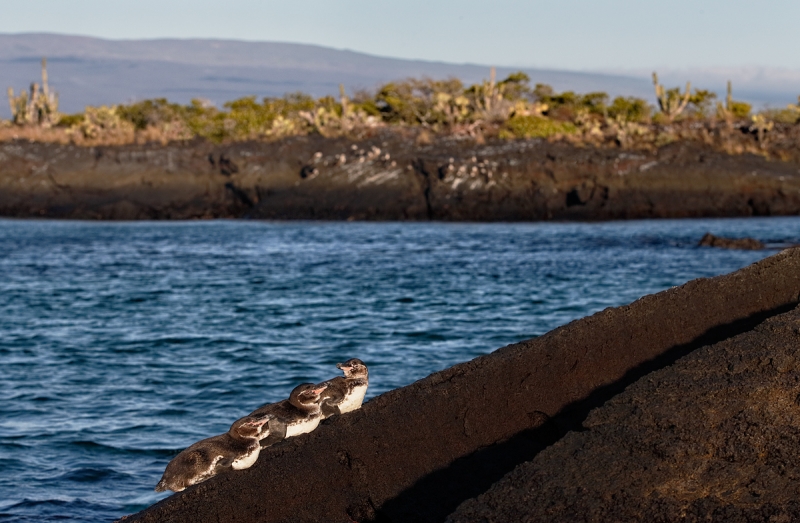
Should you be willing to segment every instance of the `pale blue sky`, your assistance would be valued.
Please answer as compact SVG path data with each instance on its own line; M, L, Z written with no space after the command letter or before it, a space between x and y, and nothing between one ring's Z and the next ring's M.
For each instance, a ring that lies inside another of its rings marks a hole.
M532 1L510 0L440 2L433 0L408 0L388 2L373 0L224 0L38 0L31 2L4 0L0 20L0 33L53 32L121 39L171 37L198 37L309 43L394 57L501 65L587 70L762 66L800 69L800 0L671 0L665 3L640 0L574 0Z

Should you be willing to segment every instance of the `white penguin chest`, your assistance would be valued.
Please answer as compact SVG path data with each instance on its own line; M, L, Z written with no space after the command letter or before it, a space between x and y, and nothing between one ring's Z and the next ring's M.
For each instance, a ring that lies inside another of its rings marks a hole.
M251 467L257 460L259 456L260 452L260 446L256 446L255 450L251 450L248 454L241 456L232 462L231 467L235 470L242 470Z
M292 437L301 434L313 431L319 425L321 418L318 416L311 419L305 419L296 423L287 425L286 430L286 437Z
M361 386L354 387L350 394L346 396L342 402L338 405L340 413L346 413L360 408L363 402L367 388L367 385L359 385Z

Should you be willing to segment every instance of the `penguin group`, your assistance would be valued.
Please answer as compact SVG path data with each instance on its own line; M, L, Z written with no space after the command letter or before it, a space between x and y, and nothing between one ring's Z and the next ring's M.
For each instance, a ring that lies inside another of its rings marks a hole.
M294 388L287 399L274 403L262 405L246 416L235 421L226 433L201 440L185 449L169 462L164 473L154 490L159 491L171 490L177 492L228 470L240 470L248 468L256 462L261 450L286 438L313 431L323 419L355 410L361 407L368 385L368 368L358 357L336 365L345 374L317 384L303 383Z

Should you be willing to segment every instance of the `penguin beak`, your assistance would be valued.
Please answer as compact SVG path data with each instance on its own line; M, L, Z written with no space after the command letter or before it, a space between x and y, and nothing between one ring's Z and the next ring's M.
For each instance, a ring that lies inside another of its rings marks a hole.
M265 414L263 417L259 418L258 417L255 421L251 422L252 425L257 426L261 426L266 423L273 417L269 414Z
M323 385L314 389L313 390L314 393L318 395L319 394L327 388L327 384L325 385Z

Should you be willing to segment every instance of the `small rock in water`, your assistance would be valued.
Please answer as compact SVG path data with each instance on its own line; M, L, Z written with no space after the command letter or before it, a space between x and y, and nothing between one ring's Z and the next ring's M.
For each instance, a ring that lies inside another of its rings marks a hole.
M706 233L701 239L698 245L701 246L705 246L730 249L751 250L760 250L765 249L765 245L760 241L753 238L726 238L716 236L710 233Z

